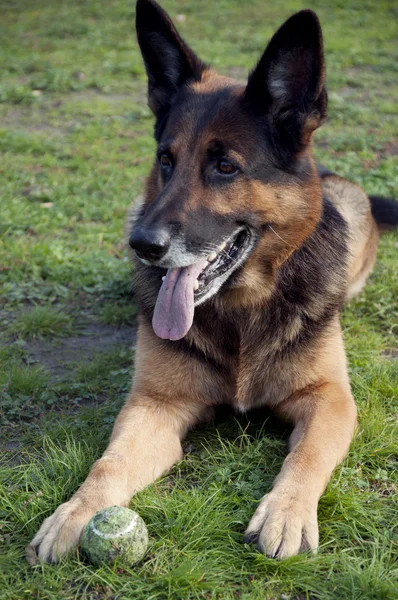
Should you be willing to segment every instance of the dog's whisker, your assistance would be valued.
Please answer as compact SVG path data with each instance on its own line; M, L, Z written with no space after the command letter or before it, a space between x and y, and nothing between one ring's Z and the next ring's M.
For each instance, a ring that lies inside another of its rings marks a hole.
M287 244L287 241L282 238L274 229L271 224L268 224L268 227L276 236L277 237L286 244Z

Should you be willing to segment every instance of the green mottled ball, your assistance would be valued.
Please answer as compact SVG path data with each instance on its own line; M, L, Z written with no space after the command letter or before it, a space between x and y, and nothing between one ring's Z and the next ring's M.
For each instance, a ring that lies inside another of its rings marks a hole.
M113 506L99 511L94 515L84 528L81 539L81 547L92 565L99 566L104 563L112 563L117 560L119 565L130 567L140 561L145 555L148 544L148 533L145 523L137 513L125 507Z

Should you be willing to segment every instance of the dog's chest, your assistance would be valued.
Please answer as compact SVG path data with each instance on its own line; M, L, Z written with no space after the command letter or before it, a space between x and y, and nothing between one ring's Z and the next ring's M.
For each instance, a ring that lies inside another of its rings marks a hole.
M233 404L237 410L242 412L260 405L275 406L295 390L297 365L309 342L302 336L303 328L307 325L299 314L289 315L283 310L283 323L273 311L263 313L234 315L231 319L206 320L206 328L202 326L195 336L197 345L201 345L203 350L214 359L215 365L219 364L224 373L224 388L217 396L224 398L225 402Z
M282 340L277 340L273 337L264 335L257 341L250 344L242 344L241 351L238 358L234 375L234 396L231 403L242 413L252 408L266 405L271 407L277 405L294 391L295 385L295 373L296 355L277 350L278 342L282 345Z

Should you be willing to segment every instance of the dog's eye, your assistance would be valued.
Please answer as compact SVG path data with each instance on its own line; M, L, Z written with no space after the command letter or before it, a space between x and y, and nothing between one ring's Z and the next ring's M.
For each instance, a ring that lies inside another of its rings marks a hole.
M172 166L172 162L170 157L167 153L163 153L159 156L159 160L162 166L165 167L170 167Z
M228 175L231 175L237 172L238 169L233 164L228 161L224 159L222 159L218 161L217 165L217 169L220 173Z

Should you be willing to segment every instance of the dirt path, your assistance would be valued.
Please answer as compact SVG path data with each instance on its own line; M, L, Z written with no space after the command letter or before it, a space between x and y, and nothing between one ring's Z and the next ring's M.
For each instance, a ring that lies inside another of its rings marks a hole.
M31 360L40 364L50 372L52 380L63 380L71 377L79 365L87 363L101 352L106 352L121 346L130 347L135 344L136 336L136 327L125 325L117 327L95 323L85 324L79 334L65 338L57 339L56 341L38 340L27 342L26 349Z

